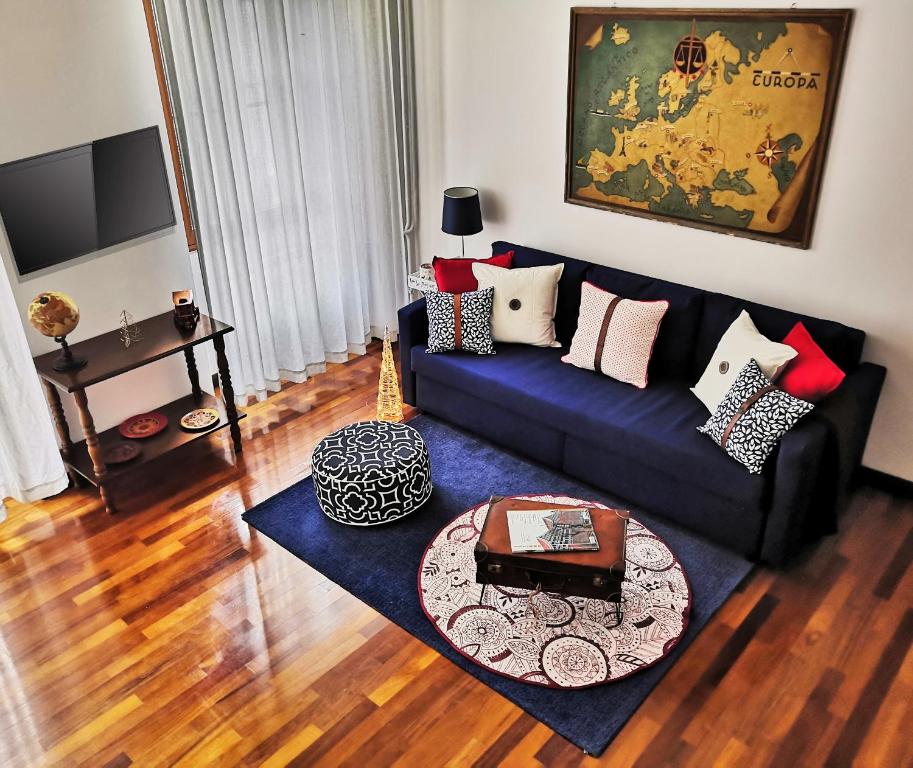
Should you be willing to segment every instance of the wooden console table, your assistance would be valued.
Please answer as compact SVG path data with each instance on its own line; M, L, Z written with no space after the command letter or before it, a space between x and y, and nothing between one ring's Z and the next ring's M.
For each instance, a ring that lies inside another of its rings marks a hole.
M87 366L77 370L62 372L54 370L53 364L59 355L57 350L34 358L57 428L61 453L71 478L76 484L83 478L96 485L108 513L117 512L108 484L112 479L146 464L174 449L225 427L229 427L235 453L242 451L239 421L246 417L236 409L223 336L233 331L233 327L202 314L195 330L182 333L174 324L171 311L136 323L142 329L142 338L125 348L118 329L72 345L73 355L87 359ZM156 409L168 417L168 427L157 435L140 440L142 455L127 463L106 467L103 457L105 448L124 441L116 426L97 434L85 391L88 387L174 354L184 352L192 393ZM224 404L201 390L193 347L210 340L215 350ZM207 431L188 432L179 427L179 420L187 412L200 407L216 408L220 413L220 421ZM58 390L73 393L86 439L72 443Z

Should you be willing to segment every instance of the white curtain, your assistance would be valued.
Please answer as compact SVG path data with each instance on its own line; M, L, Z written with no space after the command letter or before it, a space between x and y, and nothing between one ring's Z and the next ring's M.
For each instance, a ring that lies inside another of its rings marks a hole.
M405 283L413 224L414 155L411 86L411 51L408 0L164 0L158 22L168 43L192 184L199 238L213 315L237 327L226 339L233 380L239 401L279 389L279 379L300 381L329 362L345 360L349 352L363 353L367 340L396 325L396 308L406 302Z
M31 356L6 271L0 266L0 522L5 518L4 498L12 497L25 503L57 494L67 488L68 480L58 447L51 418Z

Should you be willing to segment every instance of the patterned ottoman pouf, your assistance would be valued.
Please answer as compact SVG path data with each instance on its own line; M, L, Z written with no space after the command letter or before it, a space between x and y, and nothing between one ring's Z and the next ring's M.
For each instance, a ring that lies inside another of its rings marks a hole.
M352 525L374 525L393 521L411 513L427 501L432 490L429 456L422 437L415 429L403 424L373 421L352 424L325 437L316 447L312 459L312 475L317 498L324 513L333 520Z

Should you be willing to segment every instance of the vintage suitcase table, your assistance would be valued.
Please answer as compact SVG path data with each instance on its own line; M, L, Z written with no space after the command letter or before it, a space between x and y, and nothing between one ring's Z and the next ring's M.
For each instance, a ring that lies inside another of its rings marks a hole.
M603 599L533 591L536 586L519 588L475 581L478 568L475 551L489 516L490 501L482 501L449 521L430 541L418 567L418 594L422 611L448 644L474 664L521 683L564 689L578 689L618 680L651 667L674 649L687 628L691 605L691 592L682 565L660 537L633 516L625 524L623 602L620 625L616 605ZM563 495L542 494L520 497L548 508L584 507L618 517L613 509L601 503Z
M476 582L488 584L605 600L614 606L616 623L621 621L621 595L625 572L625 551L628 511L605 509L588 506L600 548L596 551L533 553L512 552L507 522L508 510L561 509L574 509L584 505L573 506L515 498L492 497L487 517L474 553L477 567Z

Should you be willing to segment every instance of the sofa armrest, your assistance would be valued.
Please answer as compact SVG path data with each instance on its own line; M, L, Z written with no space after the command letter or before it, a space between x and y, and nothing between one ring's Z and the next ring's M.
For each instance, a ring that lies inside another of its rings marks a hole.
M414 346L427 343L428 337L428 322L425 297L403 307L398 310L399 339L399 353L400 357L403 398L406 403L416 406L416 386L415 377L411 365L411 353Z
M827 465L828 428L825 421L808 416L782 437L775 456L774 481L771 500L759 553L760 559L773 565L780 565L791 559L804 541L804 533L813 522L810 518L821 515L828 516L833 508L834 496L828 493L826 474L822 477L822 467Z
M838 509L842 508L855 475L860 466L879 397L887 372L883 366L871 363L863 363L847 375L840 387L815 409L816 416L826 421L831 431L832 448L836 457L836 471L838 476L836 505Z
M864 362L847 375L840 387L782 439L777 453L771 502L760 552L761 560L780 565L792 556L805 540L836 531L837 517L845 502L852 479L860 464L886 371L884 367Z

